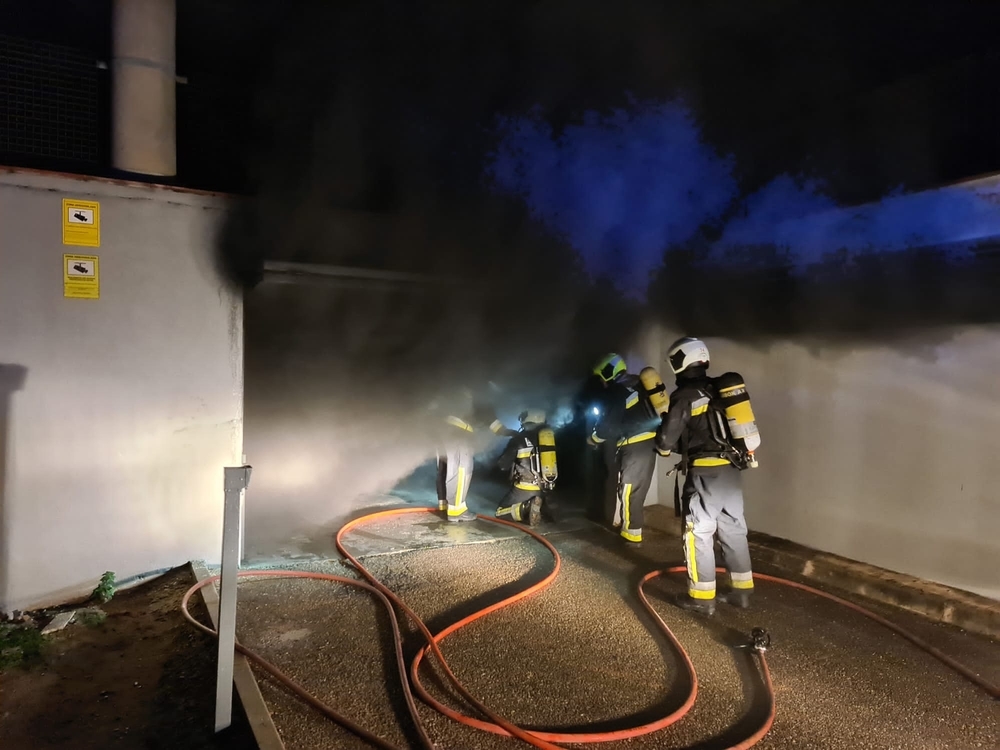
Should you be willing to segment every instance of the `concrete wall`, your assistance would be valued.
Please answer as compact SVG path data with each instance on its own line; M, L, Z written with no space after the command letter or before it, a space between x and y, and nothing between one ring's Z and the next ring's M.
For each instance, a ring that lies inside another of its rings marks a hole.
M745 376L761 431L760 468L744 473L748 523L751 528L840 555L1000 599L1000 495L995 462L1000 439L1000 327L926 330L907 343L850 348L786 341L755 348L719 339L708 339L715 373L736 369ZM661 482L660 502L672 503L672 483ZM670 331L660 333L664 350L675 337Z
M0 418L0 491L0 609L21 609L87 593L107 569L120 579L200 557L217 560L220 550L223 467L241 461L243 421L243 340L241 299L224 288L211 262L214 237L225 199L169 189L48 174L7 172L0 175L0 363L6 388ZM73 247L62 244L62 201L65 197L100 202L100 248ZM63 253L99 255L100 299L63 298Z

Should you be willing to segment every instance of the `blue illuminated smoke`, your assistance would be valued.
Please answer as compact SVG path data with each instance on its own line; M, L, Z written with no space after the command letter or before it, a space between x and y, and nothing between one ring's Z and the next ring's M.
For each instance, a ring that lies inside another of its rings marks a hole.
M486 169L498 190L521 196L534 215L581 253L586 269L593 275L607 273L630 290L644 290L650 272L659 265L665 248L689 239L704 222L718 218L737 195L731 160L719 157L702 139L688 112L681 104L669 103L645 108L633 114L618 110L606 118L590 113L581 124L568 126L558 137L537 113L527 117L504 119L499 124L500 142Z
M539 220L578 251L591 275L608 274L630 293L642 295L650 276L661 264L666 251L690 239L702 226L728 219L707 260L737 261L753 257L749 248L774 247L794 267L803 268L833 253L893 252L911 248L975 241L1000 235L1000 188L992 185L950 188L905 195L899 191L866 206L843 208L822 193L822 184L783 175L740 201L732 158L719 155L703 140L693 118L682 103L672 102L617 111L606 118L593 113L556 135L538 113L499 121L499 142L485 169L496 190L519 196Z
M844 251L850 256L862 253L889 253L915 248L954 246L953 254L960 256L967 252L962 248L981 240L1000 236L1000 186L992 183L959 185L916 193L893 192L877 202L851 207L840 207L820 193L817 183L798 183L783 175L747 199L745 215L733 218L727 224L714 250L731 255L742 247L772 245L786 252L792 265L800 267L819 262L832 253Z

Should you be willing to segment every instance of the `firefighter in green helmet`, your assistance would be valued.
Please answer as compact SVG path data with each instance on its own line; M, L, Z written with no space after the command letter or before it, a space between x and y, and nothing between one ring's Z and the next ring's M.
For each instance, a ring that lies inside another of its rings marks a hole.
M593 444L603 447L610 445L614 447L614 469L609 468L611 481L616 483L613 524L627 545L639 545L642 541L643 506L652 481L656 458L653 442L659 422L658 416L652 413L638 376L628 373L624 358L612 352L597 362L592 371L604 385L603 408L590 438Z

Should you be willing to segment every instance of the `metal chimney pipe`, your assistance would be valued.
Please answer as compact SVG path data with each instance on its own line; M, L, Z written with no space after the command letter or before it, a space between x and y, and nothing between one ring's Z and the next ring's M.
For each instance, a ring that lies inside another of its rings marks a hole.
M112 123L112 163L114 168L134 173L158 176L176 176L176 0L113 0Z

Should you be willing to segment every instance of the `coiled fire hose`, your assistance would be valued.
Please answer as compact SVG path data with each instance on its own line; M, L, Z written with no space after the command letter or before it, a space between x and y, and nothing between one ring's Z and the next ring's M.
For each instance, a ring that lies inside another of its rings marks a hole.
M553 557L553 569L542 580L500 601L466 616L433 635L419 616L394 593L375 578L344 546L343 538L357 527L386 517L436 511L432 508L403 508L381 511L366 515L345 524L336 534L336 546L342 556L365 580L314 572L290 570L240 571L240 578L301 578L329 581L365 590L375 596L385 609L391 624L401 687L412 723L423 747L428 750L437 748L419 718L414 692L428 705L442 714L465 725L496 734L513 736L534 747L551 750L565 744L610 742L638 737L666 728L682 719L694 705L698 687L697 676L690 658L673 633L651 604L643 588L647 582L663 574L684 573L686 568L679 566L647 573L638 584L639 600L678 653L689 683L689 694L679 707L669 714L654 721L634 727L604 732L570 732L527 730L502 717L481 702L466 689L449 667L438 645L443 639L477 620L547 588L557 577L561 567L560 554L546 538L525 526L493 517L477 516L481 520L514 528L543 544ZM789 586L838 603L875 621L914 644L984 690L995 699L1000 699L1000 689L910 632L862 606L807 585L779 577L755 573L755 579ZM396 746L358 725L312 694L262 657L237 641L236 649L296 696L325 716L374 746L386 750L400 750ZM429 694L420 681L420 665L428 651L433 655L445 676L462 698L483 716L477 718L448 707ZM769 730L775 718L775 701L772 682L765 655L769 639L764 631L755 628L750 645L757 656L768 697L767 715L757 730L729 750L746 750L761 740ZM399 623L394 606L403 612L420 631L427 643L416 655L407 674ZM217 580L218 575L201 580L186 592L180 604L184 617L197 628L211 635L217 632L196 620L188 610L189 599L199 590Z

